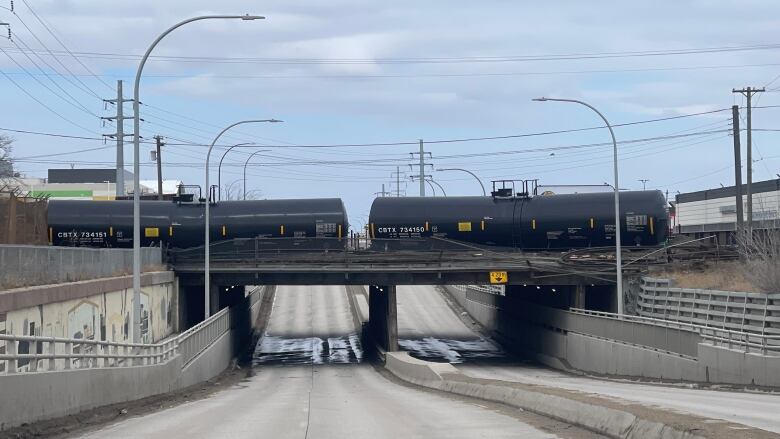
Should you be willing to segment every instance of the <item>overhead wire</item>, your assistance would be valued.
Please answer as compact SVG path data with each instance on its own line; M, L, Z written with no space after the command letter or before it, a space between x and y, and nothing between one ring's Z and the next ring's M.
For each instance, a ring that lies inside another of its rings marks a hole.
M250 63L294 65L307 64L334 64L338 65L349 64L449 64L476 63L493 63L547 61L559 61L670 56L735 52L774 50L780 49L780 44L755 44L753 45L705 47L697 48L648 50L640 51L589 52L554 54L486 56L434 57L375 58L291 58L227 57L170 55L153 54L149 58L163 61L178 62ZM86 58L97 58L127 60L136 60L141 58L142 54L129 54L106 52L72 52L68 50L69 54ZM35 12L31 10L35 16L39 18ZM22 1L28 6L27 1Z
M56 34L50 25L45 22L30 5L26 0L21 0L37 20L48 32L65 50L68 54L88 72L99 81L112 91L114 87L107 83L98 76L70 50ZM96 97L100 97L97 93L95 93ZM66 68L70 73L69 69Z
M85 83L53 53L53 52L38 36L14 10L14 16L28 31L33 37L54 60L69 74L74 78L74 80L81 86L76 86L86 93L90 94L99 99L102 97ZM40 52L39 50L29 49L34 52Z

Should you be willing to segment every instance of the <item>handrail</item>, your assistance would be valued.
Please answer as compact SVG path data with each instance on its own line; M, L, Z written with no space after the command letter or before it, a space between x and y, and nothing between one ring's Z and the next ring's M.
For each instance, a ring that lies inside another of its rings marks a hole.
M182 368L185 366L232 328L230 309L224 308L207 319L175 337L156 343L145 344L120 342L105 340L81 339L46 336L0 334L0 376L22 372L36 372L40 370L51 371L87 368L141 366L162 364L178 356L182 357ZM255 288L246 299L248 304L256 303L264 292L264 288ZM27 343L27 353L19 353L22 343ZM38 363L43 360L43 365Z

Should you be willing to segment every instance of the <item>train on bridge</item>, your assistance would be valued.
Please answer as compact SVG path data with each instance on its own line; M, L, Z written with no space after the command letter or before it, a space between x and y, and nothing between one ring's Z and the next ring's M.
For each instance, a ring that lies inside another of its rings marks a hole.
M504 191L495 191L492 196L454 197L384 197L375 199L370 211L369 230L375 248L440 248L465 243L521 249L566 249L615 245L615 224L614 193L592 193L530 196ZM669 217L665 198L660 191L627 191L620 194L621 242L622 246L656 246L666 241L669 230Z
M345 236L349 228L346 210L340 198L311 199L224 201L213 203L210 209L210 235L212 242L240 238L302 238L285 241L291 245L304 245L304 241L315 242L319 247L344 248ZM64 246L119 247L132 247L133 233L133 202L127 200L101 201L50 200L48 208L48 231L50 244ZM140 206L141 246L165 246L171 248L188 248L202 246L204 242L204 228L205 204L201 202L186 202L142 200Z
M370 211L368 230L373 250L439 248L444 243L470 244L521 249L566 249L588 247L613 246L615 238L614 215L614 195L609 193L527 196L498 191L489 196L475 197L384 197L375 199ZM349 225L346 210L341 198L321 199L225 201L213 203L211 209L211 242L242 238L266 238L301 248L347 249ZM132 247L133 201L81 201L51 200L48 207L48 235L51 244L65 246ZM204 240L204 203L141 200L141 245L186 248L201 246ZM621 222L621 238L624 246L654 246L664 242L668 234L668 215L665 199L660 191L620 192Z

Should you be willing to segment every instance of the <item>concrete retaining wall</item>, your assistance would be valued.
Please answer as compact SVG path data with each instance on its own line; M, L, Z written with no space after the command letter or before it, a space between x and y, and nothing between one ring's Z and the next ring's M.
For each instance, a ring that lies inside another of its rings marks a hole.
M96 407L138 399L183 389L217 376L229 366L236 353L236 339L245 337L242 333L247 327L238 326L225 333L187 364L182 364L182 356L178 355L165 363L146 366L82 369L76 369L67 371L24 373L0 376L0 427L0 431L22 424L73 414ZM254 297L254 303L244 302L251 307L246 313L256 319L260 312L264 291Z
M69 283L19 288L0 292L0 332L17 335L51 336L63 338L81 338L125 342L133 340L131 319L132 301L132 276L117 277ZM153 343L163 339L178 331L178 289L174 273L166 272L145 273L142 277L141 305L142 309L142 327L141 340L146 343Z
M132 249L102 249L44 246L10 245L0 245L0 290L25 286L70 282L98 278L117 276L132 273ZM151 270L159 270L162 265L162 254L160 248L141 248L142 267Z
M594 374L696 382L780 387L780 357L753 354L697 342L691 346L691 338L684 334L683 338L672 337L664 346L677 347L680 352L672 352L640 344L616 341L612 338L630 338L630 334L616 330L610 326L595 331L600 337L573 331L578 328L595 328L603 318L578 315L576 321L561 318L558 314L566 314L565 310L555 310L547 315L534 312L532 316L520 309L507 310L495 305L495 297L478 297L489 293L471 291L467 293L457 288L448 286L447 291L476 320L492 332L507 345L532 354L541 362L549 366L561 369L578 370ZM662 338L654 338L636 331L648 344L654 344ZM515 307L523 306L523 302L512 302ZM593 319L585 325L579 320L584 319ZM528 307L539 307L529 303Z

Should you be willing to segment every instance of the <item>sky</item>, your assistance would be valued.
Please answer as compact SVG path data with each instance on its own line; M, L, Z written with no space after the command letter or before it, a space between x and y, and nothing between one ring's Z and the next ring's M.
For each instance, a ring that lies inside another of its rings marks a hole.
M123 80L126 98L132 97L132 83L140 57L160 32L187 17L212 14L259 14L266 20L211 20L188 24L171 33L155 49L143 72L140 91L141 134L147 142L157 135L164 136L163 175L190 184L203 184L207 146L223 127L240 120L277 118L284 123L243 125L221 137L211 159L215 164L230 144L251 143L233 150L224 158L222 182L239 188L246 159L255 152L247 169L247 189L260 198L340 197L345 201L353 226L364 224L376 193L396 190L396 168L401 172L401 193L419 196L419 184L407 178L420 172L412 167L420 138L430 155L426 172L450 195L479 195L481 191L473 177L460 171L435 171L441 168L465 168L477 174L489 189L491 179L538 179L541 185L613 183L612 152L609 134L599 117L586 107L570 103L531 101L538 96L584 100L600 110L615 127L620 153L620 188L656 189L673 194L734 184L731 106L747 104L732 88L767 87L754 98L753 131L754 181L776 178L780 170L778 142L780 107L780 4L771 0L648 2L393 1L283 1L17 0L12 14L10 0L0 0L0 22L10 23L12 39L0 38L0 134L13 136L17 169L27 176L45 177L48 167L114 167L115 143L98 140L116 127L100 119L116 111L102 100L116 98L116 80ZM155 164L150 160L151 143L141 145L141 179L156 179ZM133 162L129 140L125 152L127 169ZM81 138L47 136L17 132L33 131ZM132 105L125 103L125 115L132 115ZM217 181L217 169L212 167L211 182ZM742 132L743 162L747 142Z

